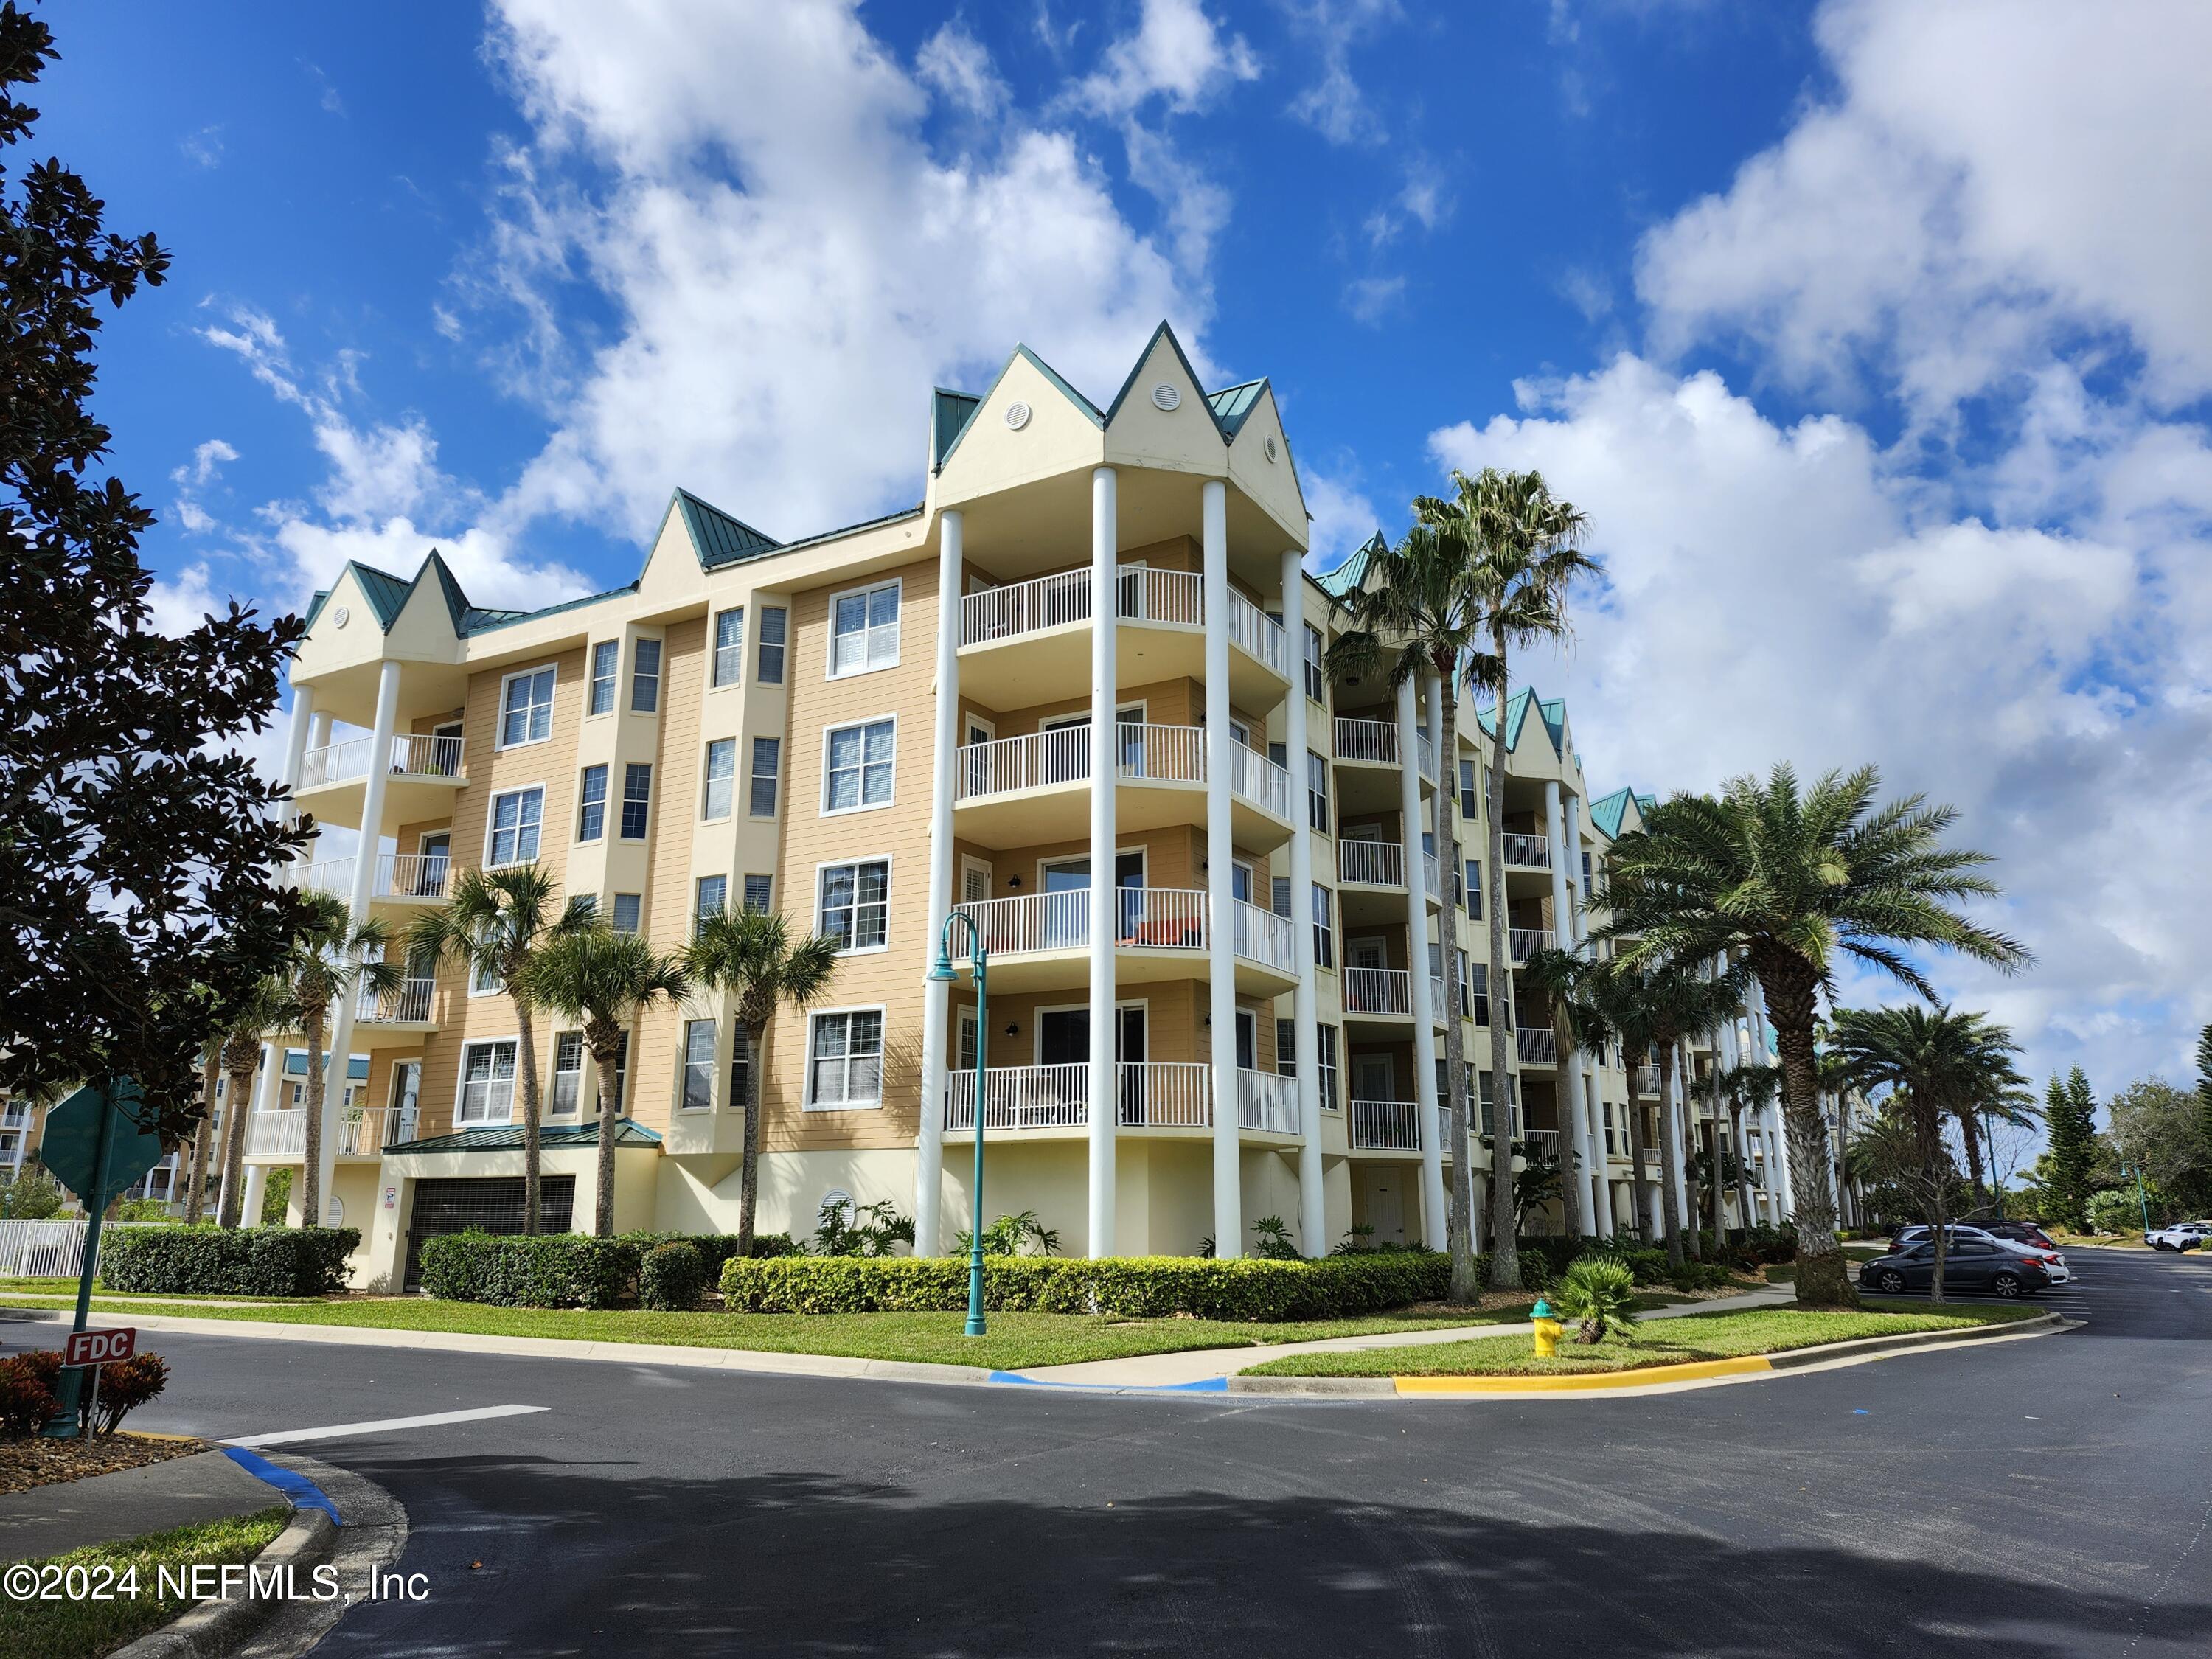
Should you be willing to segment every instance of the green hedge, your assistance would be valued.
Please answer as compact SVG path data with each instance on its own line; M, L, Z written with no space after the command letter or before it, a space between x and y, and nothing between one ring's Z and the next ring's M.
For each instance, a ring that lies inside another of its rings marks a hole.
M434 1297L508 1306L611 1308L623 1306L640 1298L641 1268L648 1252L670 1243L691 1247L700 1260L700 1284L711 1284L723 1263L736 1255L737 1236L635 1233L603 1239L569 1232L530 1236L461 1232L426 1239L421 1249L422 1287ZM786 1234L757 1235L754 1244L756 1257L784 1254L796 1248Z
M264 1296L320 1296L345 1288L345 1260L360 1247L359 1229L264 1227L231 1230L205 1226L119 1227L102 1234L98 1267L100 1281L109 1291L131 1293Z
M1439 1298L1449 1286L1449 1261L1441 1254L1379 1251L1303 1261L1159 1257L1085 1259L996 1257L985 1261L986 1306L995 1310L1151 1317L1180 1316L1237 1321L1287 1321L1365 1314ZM959 1258L797 1258L727 1261L722 1268L720 1285L731 1311L821 1314L881 1311L958 1311L967 1307L969 1265Z

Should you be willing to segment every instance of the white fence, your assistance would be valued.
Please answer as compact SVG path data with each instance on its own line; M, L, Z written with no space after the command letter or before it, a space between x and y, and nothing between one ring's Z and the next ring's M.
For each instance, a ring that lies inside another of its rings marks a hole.
M1294 1078L1242 1068L1237 1073L1239 1128L1294 1135L1301 1131L1297 1086Z
M1335 720L1335 750L1338 760L1395 764L1399 761L1396 727L1390 722L1339 716Z
M1232 590L1229 596L1229 636L1231 643L1263 663L1285 679L1289 678L1289 653L1286 631L1283 625Z
M1552 930L1514 927L1509 929L1509 945L1511 957L1515 963L1524 963L1532 954L1553 948L1555 936Z
M1288 975L1297 975L1297 926L1290 920L1240 900L1234 902L1234 953Z
M1348 884L1398 888L1405 886L1403 848L1400 842L1346 838L1338 842L1339 881Z
M1084 948L1090 939L1090 892L1083 889L967 902L956 907L974 925L986 949L993 954Z
M0 1219L0 1276L73 1278L80 1274L88 1222L81 1218L45 1220ZM102 1228L104 1236L120 1225L147 1224L108 1223Z
M1090 1121L1090 1065L1081 1063L990 1068L984 1074L985 1133L1088 1127ZM1121 1127L1207 1128L1212 1125L1211 1066L1199 1062L1121 1061L1115 1066L1115 1111ZM1239 1127L1281 1133L1299 1133L1299 1114L1295 1079L1239 1068L1237 1086ZM945 1127L948 1132L971 1132L975 1121L975 1073L972 1069L949 1073L945 1105Z
M1201 573L1130 565L1118 567L1117 611L1123 620L1194 627L1201 626L1204 619L1204 585Z
M398 733L391 740L388 765L396 775L458 778L462 775L463 743L461 737ZM303 757L300 786L302 789L366 776L370 769L374 738L366 735L311 750Z
M414 1112L389 1107L355 1108L343 1110L332 1127L336 1158L377 1157L386 1146L413 1139L416 1120ZM306 1112L301 1109L251 1112L246 1123L246 1156L272 1158L304 1157Z
M1116 945L1122 946L1202 951L1209 947L1208 894L1200 889L1123 887L1115 890Z
M1343 1006L1347 1013L1410 1016L1410 979L1406 970L1368 968L1346 968L1341 976Z
M1556 1064L1558 1058L1557 1042L1554 1032L1547 1027L1522 1027L1516 1033L1519 1059L1525 1064Z
M1549 869L1552 862L1550 843L1546 837L1518 833L1507 833L1503 837L1504 861L1509 866Z
M1117 776L1122 781L1202 783L1206 781L1205 732L1200 727L1127 721L1117 726Z
M1292 788L1290 773L1265 755L1231 741L1228 747L1231 762L1230 781L1232 793L1284 820L1290 821Z
M380 992L364 984L360 990L356 1016L358 1024L410 1024L430 1023L434 981L426 978L404 980L392 990Z
M1356 1100L1351 1101L1350 1142L1352 1146L1367 1150L1419 1151L1419 1105L1414 1102Z
M956 799L965 799L1058 783L1088 781L1091 775L1091 732L1087 724L961 746L956 782Z
M376 897L437 900L446 897L452 865L448 854L380 854L372 878L371 896ZM294 883L300 888L349 896L352 889L357 861L350 855L299 867Z

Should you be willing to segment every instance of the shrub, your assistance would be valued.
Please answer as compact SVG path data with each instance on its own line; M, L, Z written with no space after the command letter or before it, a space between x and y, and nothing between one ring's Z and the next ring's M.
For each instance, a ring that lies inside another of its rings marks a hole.
M674 1241L653 1247L644 1256L640 1271L639 1306L650 1310L684 1310L694 1308L708 1278L700 1249L689 1241Z
M1614 1255L1592 1252L1578 1259L1567 1269L1557 1295L1560 1310L1582 1322L1577 1340L1586 1344L1601 1340L1609 1324L1627 1319L1634 1299L1635 1280L1629 1268Z
M833 1200L824 1201L819 1208L812 1252L820 1255L878 1258L890 1256L894 1243L914 1244L915 1224L886 1199L864 1206Z
M1746 1231L1742 1244L1754 1265L1772 1265L1786 1263L1795 1260L1797 1243L1794 1227L1787 1224L1781 1226L1756 1225Z
M1680 1267L1666 1271L1664 1279L1676 1291L1685 1292L1723 1287L1729 1283L1729 1273L1724 1267L1716 1262L1686 1261Z
M2113 1188L2095 1193L2088 1200L2087 1212L2091 1229L2095 1232L2114 1234L2129 1232L2142 1225L2142 1207L2134 1189Z
M122 1200L117 1206L114 1218L117 1222L140 1224L174 1223L176 1218L172 1217L166 1201L152 1199Z
M1449 1285L1449 1260L1438 1252L1369 1252L1314 1261L1155 1257L1087 1260L1010 1256L985 1259L985 1305L994 1310L1273 1322L1364 1314L1440 1297ZM810 1258L726 1262L720 1286L732 1311L819 1314L881 1311L957 1311L966 1307L968 1265L957 1258Z
M1016 1214L1002 1213L983 1231L982 1240L985 1256L1034 1255L1054 1255L1060 1253L1060 1237L1059 1231L1044 1226L1032 1209ZM973 1231L963 1227L956 1233L954 1255L964 1261L973 1249ZM823 1254L851 1254L848 1252L819 1251Z
M506 1306L614 1308L629 1300L635 1294L647 1243L636 1237L601 1238L578 1234L513 1235L463 1232L428 1238L421 1249L422 1285L434 1297Z
M126 1413L155 1399L165 1390L169 1369L161 1355L149 1352L137 1354L129 1359L108 1362L100 1368L97 1401L99 1420L95 1427L100 1433L114 1433Z
M49 1219L59 1216L67 1206L67 1196L55 1178L38 1162L27 1163L10 1177L0 1174L0 1219Z
M98 1267L100 1282L109 1291L134 1293L309 1297L328 1294L344 1288L346 1260L360 1245L358 1228L262 1228L232 1230L204 1225L119 1229L102 1235Z
M37 1434L57 1413L58 1405L47 1369L36 1364L37 1355L32 1352L0 1361L0 1437L20 1438Z

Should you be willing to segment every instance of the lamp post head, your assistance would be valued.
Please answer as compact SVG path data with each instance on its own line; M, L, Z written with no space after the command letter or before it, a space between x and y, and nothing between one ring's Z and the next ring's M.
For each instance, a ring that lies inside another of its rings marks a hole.
M953 982L957 977L946 949L941 945L935 962L926 976L929 981L941 982Z

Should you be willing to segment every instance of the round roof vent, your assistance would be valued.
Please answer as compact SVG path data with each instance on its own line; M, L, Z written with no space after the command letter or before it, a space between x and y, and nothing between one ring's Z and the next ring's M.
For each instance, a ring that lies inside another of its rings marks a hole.
M1181 400L1180 391L1171 383L1163 382L1153 386L1151 395L1152 403L1162 411L1172 411L1179 406Z
M335 608L332 613L332 620L335 626L343 629L350 619L350 610L347 605L340 605Z
M1006 423L1010 429L1017 431L1023 429L1030 421L1032 411L1030 406L1024 402L1017 401L1007 406L1005 414Z
M1267 438L1264 446L1265 457L1271 464L1278 459L1278 445L1274 437L1271 435Z

